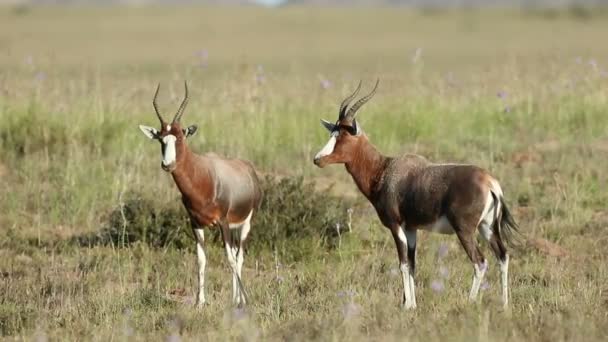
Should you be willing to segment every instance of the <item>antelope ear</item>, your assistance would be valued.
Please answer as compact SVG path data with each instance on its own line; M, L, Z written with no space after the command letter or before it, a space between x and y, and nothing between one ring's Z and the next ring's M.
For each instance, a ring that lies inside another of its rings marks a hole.
M183 130L183 132L186 137L187 138L194 135L197 131L198 130L198 126L196 125L192 125Z
M155 139L158 138L158 132L155 128L143 125L139 125L139 129L149 138L151 139Z
M336 129L336 125L328 121L321 119L321 122L324 127L330 132L332 132Z

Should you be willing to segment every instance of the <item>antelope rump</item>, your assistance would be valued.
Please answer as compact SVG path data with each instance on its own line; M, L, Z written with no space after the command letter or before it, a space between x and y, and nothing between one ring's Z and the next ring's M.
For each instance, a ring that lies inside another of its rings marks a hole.
M182 196L182 202L188 213L196 240L199 284L197 294L196 306L200 308L206 303L205 294L205 270L207 261L204 249L204 228L217 227L220 231L232 274L232 297L234 304L240 306L246 303L247 297L241 281L241 273L244 260L243 245L251 229L251 219L261 200L262 194L256 172L252 164L246 160L225 158L213 153L200 155L191 151L186 143L186 139L197 133L197 125L182 128L180 121L188 101L188 88L185 82L185 97L172 121L168 123L163 119L158 108L157 101L160 85L157 88L154 96L153 105L161 126L159 131L152 127L140 125L140 129L148 138L159 141L161 145L161 166L163 170L170 172Z
M476 232L488 242L500 265L503 307L508 306L508 273L509 257L505 245L512 233L518 228L505 203L502 190L497 180L487 171L474 165L456 164L435 164L418 155L408 154L398 157L383 156L370 142L356 119L357 111L372 98L378 87L379 80L370 93L348 107L361 89L361 82L354 92L340 104L338 120L334 123L322 120L322 124L330 133L329 142L314 156L314 163L321 168L330 164L344 164L347 171L352 177L358 188L374 207L383 225L391 231L397 249L404 290L402 303L405 308L416 308L414 275L417 233L419 229L445 234L455 234L473 264L474 271L469 300L476 301L482 280L487 270L487 262L476 242Z

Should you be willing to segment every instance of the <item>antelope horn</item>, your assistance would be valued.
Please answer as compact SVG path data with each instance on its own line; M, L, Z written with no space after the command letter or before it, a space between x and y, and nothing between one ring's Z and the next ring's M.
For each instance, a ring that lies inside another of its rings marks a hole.
M360 80L359 84L355 91L349 96L343 100L340 106L339 113L339 120L343 119L345 115L346 108L358 93L361 89L362 81Z
M351 120L354 120L356 116L357 112L360 108L361 107L373 97L378 87L379 83L379 79L378 78L374 88L373 89L369 94L358 100L355 104L351 106L345 116L345 118L347 118Z
M160 83L159 83L156 90L153 100L153 105L157 116L160 121L161 125L164 125L164 121L159 111L157 103L157 97L159 93L160 85Z
M188 88L186 80L184 83L185 89L185 95L183 100L172 122L175 123L180 121L183 114L183 112L185 108L188 103Z

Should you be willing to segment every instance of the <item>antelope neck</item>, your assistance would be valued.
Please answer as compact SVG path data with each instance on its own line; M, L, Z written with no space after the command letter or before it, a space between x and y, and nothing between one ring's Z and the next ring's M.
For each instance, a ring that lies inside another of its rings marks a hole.
M373 191L380 180L386 167L386 164L389 158L381 154L367 139L362 139L355 152L351 161L345 163L346 170L350 173L353 179L362 193L369 199Z
M178 188L185 198L199 197L202 189L200 187L202 186L206 189L213 189L213 180L209 162L206 157L196 155L189 149L185 143L181 143L182 146L178 147L178 157L176 161L176 167L171 173L172 176Z

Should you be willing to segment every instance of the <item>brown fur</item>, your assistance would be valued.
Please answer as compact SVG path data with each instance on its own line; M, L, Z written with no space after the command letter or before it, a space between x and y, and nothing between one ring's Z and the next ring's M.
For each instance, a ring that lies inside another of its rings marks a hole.
M199 285L197 295L197 307L201 308L205 301L204 291L206 260L204 249L204 227L219 227L232 272L233 284L233 302L238 305L244 305L247 299L241 278L241 274L244 257L243 245L251 228L248 219L259 206L262 195L259 180L251 163L240 159L225 158L212 153L200 155L194 153L187 147L186 138L196 132L197 126L190 126L184 131L179 123L188 102L188 88L185 82L185 97L170 125L163 120L156 102L160 87L158 86L154 97L153 104L161 126L160 132L148 126L139 126L145 135L160 142L164 150L172 139L164 139L169 135L175 136L175 161L160 163L163 169L170 172L182 196L182 202L189 215L193 231L197 241L197 259L199 267L198 273Z
M366 135L358 130L356 120L353 115L340 117L333 127L333 133L339 130L333 152L315 159L315 164L320 167L336 163L343 163L359 189L374 207L383 225L390 229L395 241L401 265L407 262L413 273L415 269L415 244L406 246L399 236L402 229L414 236L417 230L437 223L441 217L445 217L460 241L471 261L481 267L485 267L485 259L474 238L489 195L493 197L495 211L503 211L508 214L502 198L501 190L493 190L493 184L499 184L485 169L472 165L448 164L435 164L418 155L409 154L399 157L388 157L381 154L369 141ZM499 260L504 261L507 257L507 252L501 237L501 220L497 217L489 243ZM517 227L511 217L507 215L507 224ZM500 192L494 195L492 191Z
M197 227L211 227L224 221L229 224L243 222L252 210L259 206L261 199L261 191L258 178L252 164L246 160L224 158L212 153L202 155L198 155L192 152L187 145L181 126L177 123L173 123L169 132L164 126L161 131L161 137L172 133L176 138L176 162L171 174L178 188L182 194L182 202ZM226 166L234 174L234 178L244 177L244 182L249 187L250 193L242 195L237 201L225 192L222 194L218 193L220 189L230 189L234 184L219 177L214 167L221 163Z

